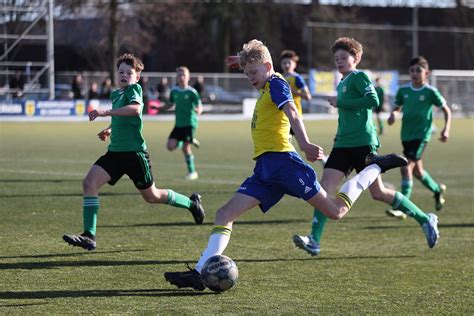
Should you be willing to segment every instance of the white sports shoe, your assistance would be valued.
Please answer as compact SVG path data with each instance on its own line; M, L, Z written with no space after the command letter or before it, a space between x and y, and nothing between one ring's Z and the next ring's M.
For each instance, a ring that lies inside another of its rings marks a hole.
M422 225L422 228L425 235L426 236L429 247L432 248L437 244L440 234L438 228L438 216L432 213L428 213L429 219L427 222Z
M387 208L386 213L389 217L390 216L405 220L407 217L407 215L401 211L398 210L388 209Z
M192 172L190 173L186 176L186 180L194 180L198 179L198 173L196 172Z
M297 247L304 250L313 256L318 256L320 252L320 244L318 243L313 239L312 235L306 236L294 235L293 237L293 241L296 247Z

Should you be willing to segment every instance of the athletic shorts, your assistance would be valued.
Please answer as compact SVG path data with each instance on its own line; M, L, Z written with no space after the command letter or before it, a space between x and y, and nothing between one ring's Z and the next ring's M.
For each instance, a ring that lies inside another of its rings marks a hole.
M281 199L286 194L306 200L311 198L318 193L321 187L317 180L317 175L310 165L303 161L297 152L269 152L261 155L257 159L253 175L246 179L241 185L237 192L253 197L260 201L260 209L265 213Z
M175 139L179 141L188 142L192 143L193 137L194 139L195 130L196 129L191 126L188 126L184 127L174 127L174 128L169 136L169 139Z
M125 173L133 181L136 188L140 190L146 189L152 186L154 182L152 173L151 164L148 152L114 152L108 151L105 155L101 156L94 164L103 168L109 175L112 179L108 182L110 185L114 185Z
M426 148L427 142L419 139L418 140L404 141L402 141L403 148L404 148L403 152L406 158L412 161L417 161L421 159L424 149Z
M378 106L374 108L373 107L373 112L379 114L377 113L381 113L383 109L383 106Z
M376 153L376 147L368 145L366 146L355 147L339 148L333 148L324 167L338 170L344 173L346 177L355 169L357 173L363 170L366 166L365 160L366 156L370 153Z

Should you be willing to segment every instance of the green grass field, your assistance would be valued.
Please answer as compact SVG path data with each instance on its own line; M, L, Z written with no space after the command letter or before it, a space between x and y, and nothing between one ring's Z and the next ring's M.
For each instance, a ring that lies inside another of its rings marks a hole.
M440 314L469 315L474 313L474 119L453 120L450 142L444 145L433 138L424 155L424 165L434 178L448 186L446 208L439 214L441 238L435 249L429 249L421 229L413 219L399 220L385 216L386 205L371 200L368 193L364 193L347 216L340 221L327 224L320 257L311 257L293 246L292 235L309 233L313 210L303 201L287 196L265 216L256 208L237 220L231 241L225 253L236 261L240 274L238 287L223 294L176 289L163 279L163 272L183 270L187 262L194 264L207 243L216 209L230 198L241 182L250 175L253 167L249 122L202 122L198 134L202 148L194 150L200 179L194 182L185 182L186 169L181 152L166 152L165 143L173 122L145 122L145 132L157 185L184 193L201 192L208 216L203 226L196 226L187 211L163 205L151 205L144 202L128 178L122 179L115 187L105 186L101 193L97 251L89 252L66 245L61 238L64 233L82 232L82 178L96 159L105 152L107 146L96 138L96 133L107 125L107 121L72 123L0 123L0 203L1 219L0 242L0 314L202 314ZM310 121L305 123L312 139L329 153L336 126L334 121ZM398 124L381 137L381 153L401 152ZM433 195L416 180L412 200L427 212L434 209ZM384 174L384 181L399 185L400 175L397 170ZM321 165L315 164L316 170L321 173Z

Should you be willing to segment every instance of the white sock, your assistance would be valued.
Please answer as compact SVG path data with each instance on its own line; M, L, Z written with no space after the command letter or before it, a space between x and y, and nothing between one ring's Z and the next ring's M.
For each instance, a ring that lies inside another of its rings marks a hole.
M354 203L363 191L367 189L377 178L380 174L381 170L379 166L375 164L371 164L365 168L360 172L342 185L339 191L345 194L350 198L352 204Z
M230 240L230 231L228 234L216 233L212 233L209 239L207 248L205 249L195 267L195 268L200 273L206 261L211 257L215 255L219 255L223 253L227 246Z

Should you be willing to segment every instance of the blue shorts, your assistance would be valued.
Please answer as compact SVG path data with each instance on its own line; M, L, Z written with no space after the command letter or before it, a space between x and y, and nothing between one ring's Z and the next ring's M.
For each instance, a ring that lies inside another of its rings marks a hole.
M298 153L294 152L269 152L263 154L257 158L254 174L243 182L237 192L253 197L260 201L260 209L265 213L273 206L286 194L306 200L311 198L318 193L321 187L317 180L317 175L311 166L302 160Z

